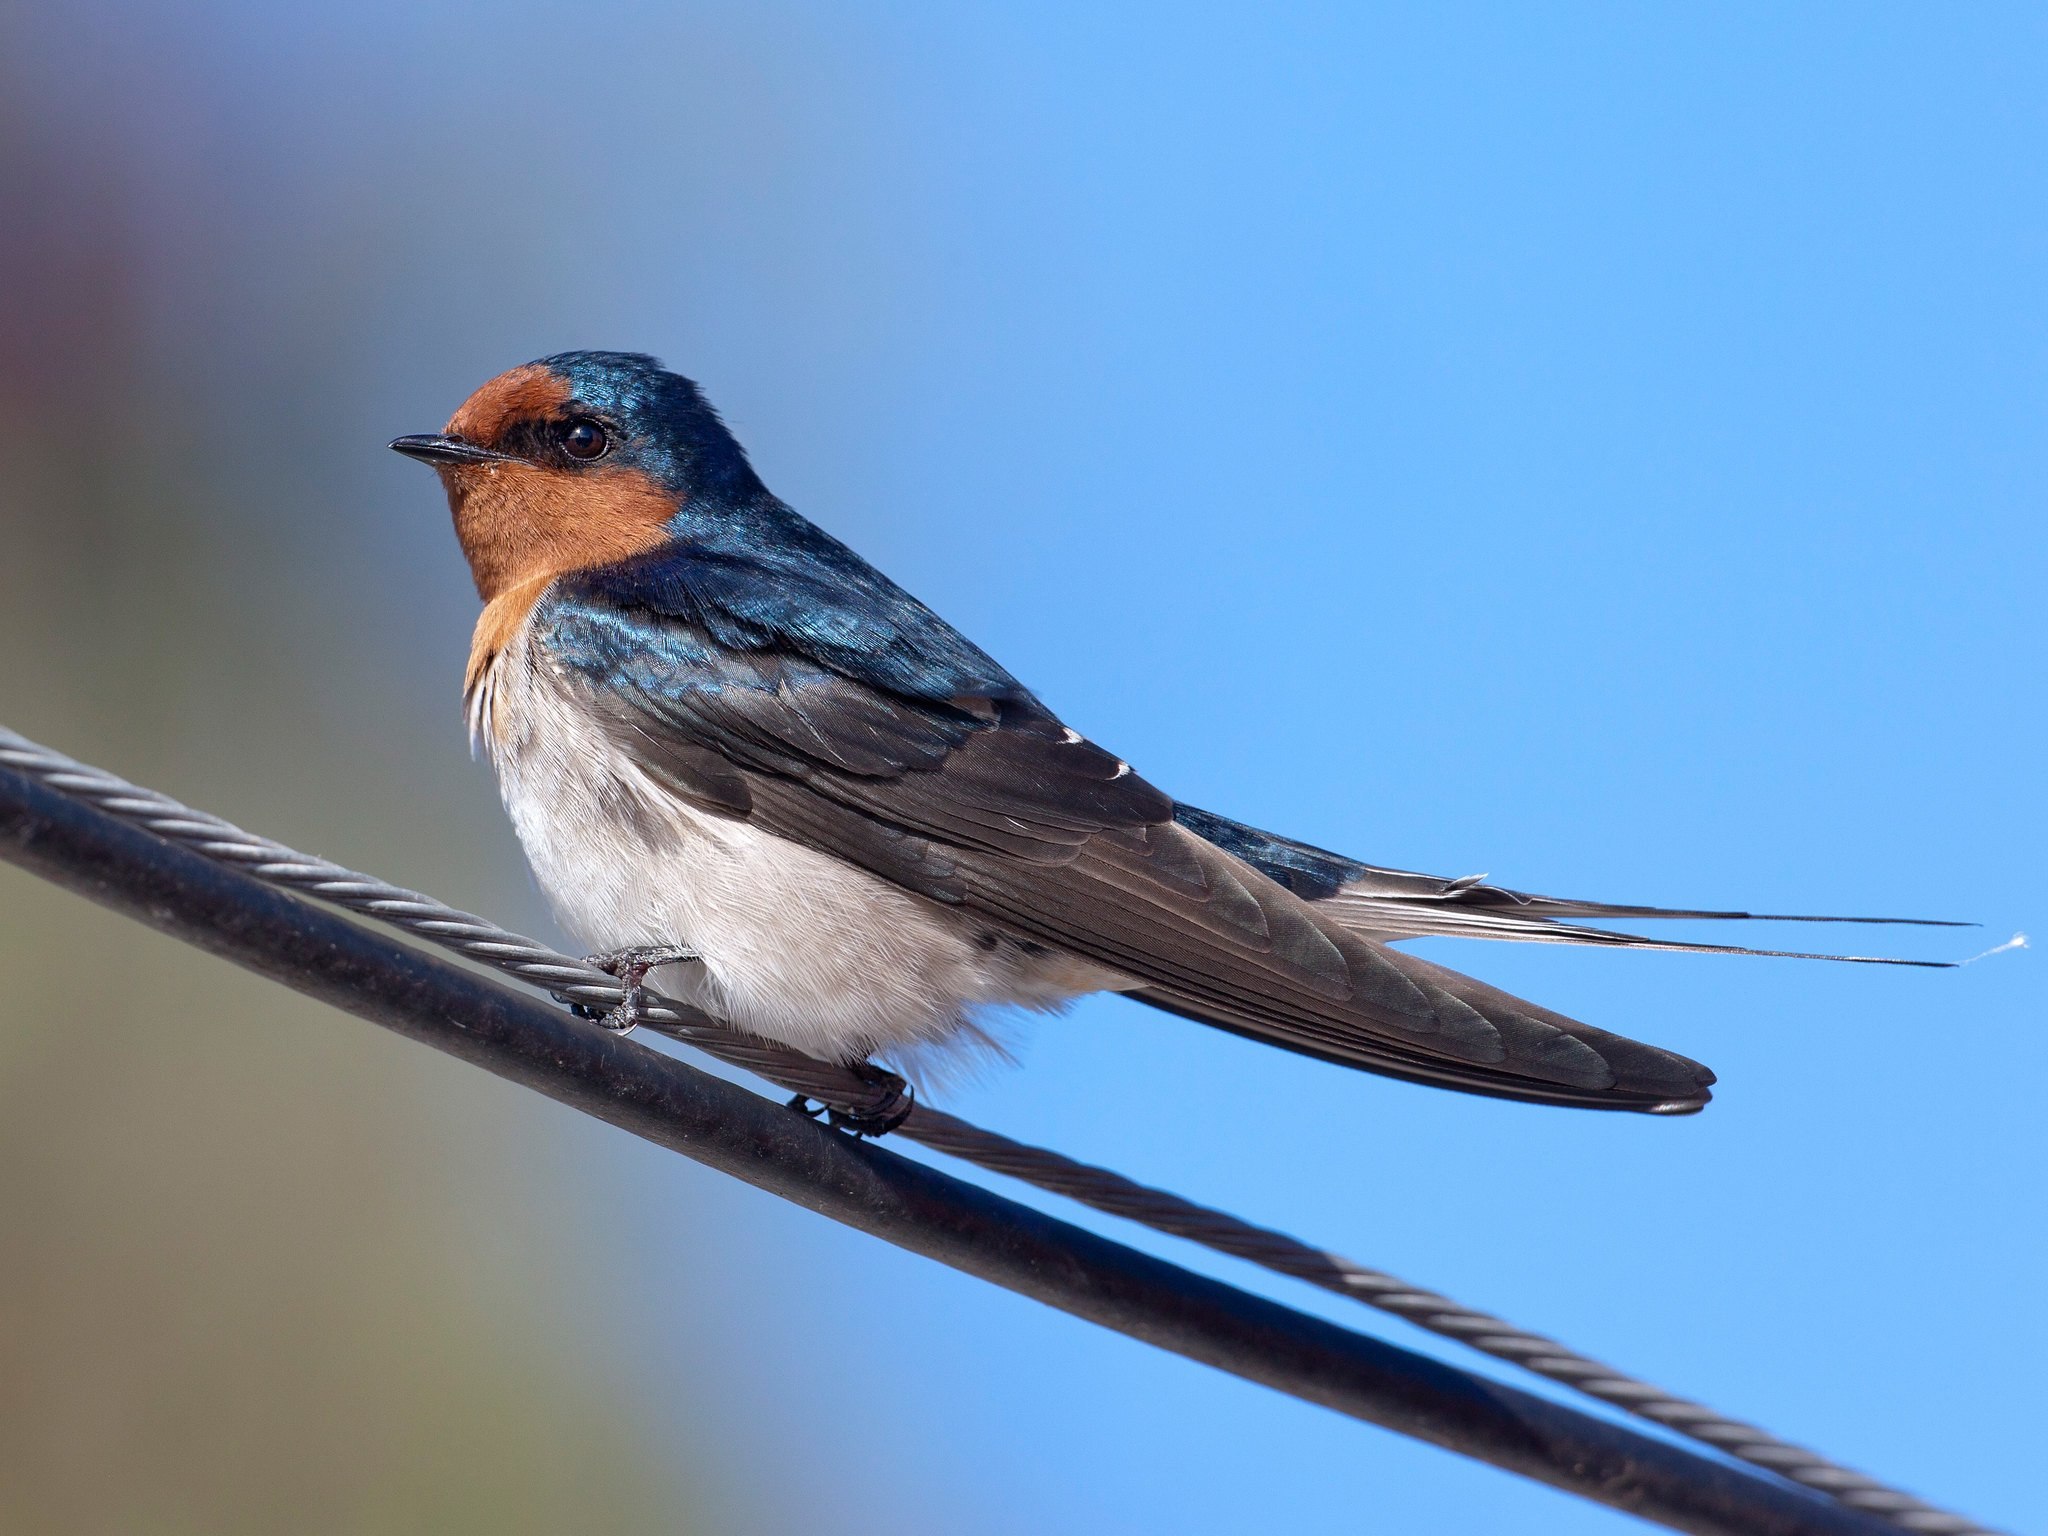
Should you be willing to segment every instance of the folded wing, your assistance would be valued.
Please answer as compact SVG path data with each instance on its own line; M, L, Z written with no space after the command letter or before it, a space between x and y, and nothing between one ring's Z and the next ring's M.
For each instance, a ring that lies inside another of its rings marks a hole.
M1700 1108L1713 1076L1685 1058L1587 1026L1386 946L1377 935L1177 819L1180 807L1110 754L1069 730L991 663L952 679L926 665L862 677L860 662L730 622L688 571L668 568L656 584L611 571L598 580L565 580L532 620L561 679L619 748L672 792L849 861L932 899L977 911L1019 935L1094 961L1133 979L1137 996L1178 1013L1325 1059L1415 1081L1529 1101L1670 1113Z

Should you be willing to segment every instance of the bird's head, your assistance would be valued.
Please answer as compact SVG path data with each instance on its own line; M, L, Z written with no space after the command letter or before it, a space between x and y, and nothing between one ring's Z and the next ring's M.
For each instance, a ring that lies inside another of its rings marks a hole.
M517 585L645 554L668 541L676 514L686 505L731 506L764 494L740 447L693 384L644 354L585 351L554 355L509 371L483 385L457 410L442 433L400 437L389 446L434 467L442 479L462 546L480 594L488 601Z

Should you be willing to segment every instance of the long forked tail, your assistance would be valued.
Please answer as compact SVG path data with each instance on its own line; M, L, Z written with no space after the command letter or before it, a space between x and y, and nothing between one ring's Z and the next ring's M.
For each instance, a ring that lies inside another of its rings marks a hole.
M1450 879L1373 866L1184 805L1176 807L1175 820L1188 830L1250 864L1353 930L1383 942L1429 936L1825 960L1949 969L1955 962L1761 948L1654 938L1565 921L1580 918L1740 920L1974 928L1974 923L1911 918L1822 916L1673 908L1585 901L1525 893L1485 883L1484 875Z

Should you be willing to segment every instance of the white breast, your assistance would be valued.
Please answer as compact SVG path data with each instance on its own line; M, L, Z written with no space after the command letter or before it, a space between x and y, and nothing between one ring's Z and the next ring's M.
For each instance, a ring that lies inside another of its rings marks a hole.
M583 711L548 659L521 633L478 682L471 711L498 773L501 793L536 876L565 928L596 951L648 944L687 944L703 962L663 968L650 983L741 1028L822 1056L850 1058L957 1040L984 1040L969 1016L984 1004L1054 1009L1081 993L1119 984L1120 977L1067 956L1023 945L994 925L904 890L842 861L728 817L698 810L665 791L615 748Z

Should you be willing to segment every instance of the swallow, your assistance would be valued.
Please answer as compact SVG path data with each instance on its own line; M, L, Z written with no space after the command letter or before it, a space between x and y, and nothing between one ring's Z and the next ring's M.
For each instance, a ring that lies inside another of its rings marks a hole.
M644 980L740 1029L834 1061L903 1060L987 1042L991 1009L1057 1010L1081 995L1105 990L1290 1051L1411 1082L1544 1104L1680 1115L1705 1106L1714 1074L1686 1057L1585 1024L1390 946L1430 935L1718 953L1787 953L1637 936L1582 920L1750 917L1754 914L1574 901L1374 866L1182 804L1059 718L1007 670L868 563L771 494L697 385L642 354L577 350L517 367L478 388L439 433L400 437L389 446L437 470L482 604L465 674L464 707L474 747L489 756L519 840L562 925L629 981L625 1024Z

